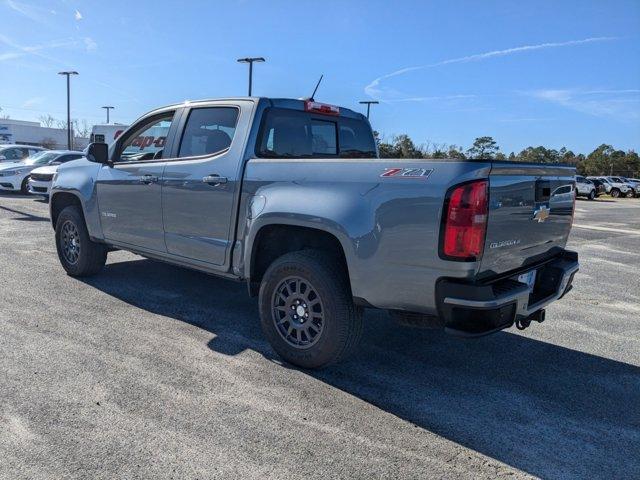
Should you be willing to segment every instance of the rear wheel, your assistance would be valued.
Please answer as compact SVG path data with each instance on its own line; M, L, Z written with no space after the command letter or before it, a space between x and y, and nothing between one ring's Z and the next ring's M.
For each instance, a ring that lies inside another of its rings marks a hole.
M594 200L596 197L595 190L591 190L588 196L589 201L590 200Z
M23 194L28 194L28 184L30 177L31 176L28 176L24 178L21 184L21 187L20 192Z
M620 196L620 191L617 189L612 189L610 193L611 197L615 198L619 198Z
M305 368L319 368L339 362L349 356L357 347L362 331L362 309L355 306L351 298L347 275L332 256L316 250L306 250L286 254L274 261L265 273L260 287L259 300L261 323L263 332L276 352L287 362Z
M626 195L627 198L633 198L634 196L634 192L633 190L629 190Z
M104 245L91 241L79 206L74 205L66 207L59 215L56 224L56 244L58 256L63 267L70 276L87 276L95 274L102 269L106 262L107 250Z

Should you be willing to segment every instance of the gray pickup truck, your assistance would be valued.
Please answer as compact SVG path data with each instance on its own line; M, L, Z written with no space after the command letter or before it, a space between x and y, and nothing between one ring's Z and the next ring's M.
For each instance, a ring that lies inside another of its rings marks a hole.
M52 186L50 210L60 262L70 276L94 275L104 267L108 252L117 249L247 283L249 294L258 297L262 329L276 352L288 362L306 368L323 367L345 358L359 344L363 308L386 309L403 322L441 328L459 336L479 336L513 326L524 329L533 321L544 321L544 307L567 293L578 268L577 254L565 249L573 218L575 197L574 170L564 166L465 160L380 159L369 122L358 112L309 100L254 98L232 98L181 103L154 110L140 118L110 146L94 142L86 149L87 158L60 166Z

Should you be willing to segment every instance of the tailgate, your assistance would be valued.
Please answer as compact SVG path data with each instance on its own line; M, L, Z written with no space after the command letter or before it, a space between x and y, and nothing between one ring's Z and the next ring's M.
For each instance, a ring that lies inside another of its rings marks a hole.
M510 163L495 162L492 166L489 178L489 212L484 252L480 265L479 275L484 276L503 273L554 256L565 247L572 223L575 197L574 191L575 179L575 171L574 167L550 165Z

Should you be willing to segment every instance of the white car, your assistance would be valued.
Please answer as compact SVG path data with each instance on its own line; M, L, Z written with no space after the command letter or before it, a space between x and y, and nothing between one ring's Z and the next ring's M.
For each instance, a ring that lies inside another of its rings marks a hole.
M59 165L66 162L79 159L84 157L83 152L65 151L63 152L58 152L59 156L53 161L32 170L28 178L28 193L48 197L50 188L55 174Z
M594 200L597 196L596 189L594 183L582 176L578 175L576 177L576 195L586 197L590 200Z
M615 182L610 177L606 177L586 177L589 179L595 179L600 180L605 185L606 193L615 198L622 196L626 196L631 193L632 195L632 191L629 185L623 183Z
M77 159L83 156L82 152L68 151L57 151L43 150L22 161L10 163L0 163L0 190L20 192L24 194L28 193L28 182L31 172L39 167L47 165L64 163L64 162Z
M640 182L624 177L617 176L615 177L608 177L610 180L628 185L631 189L631 193L630 191L627 195L629 197L640 196Z
M0 166L4 163L12 163L19 162L41 151L46 150L42 147L25 145L7 144L2 144L0 147Z

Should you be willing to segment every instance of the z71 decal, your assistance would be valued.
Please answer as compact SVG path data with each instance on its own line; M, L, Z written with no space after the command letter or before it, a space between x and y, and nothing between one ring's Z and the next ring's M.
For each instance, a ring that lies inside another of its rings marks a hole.
M386 168L384 172L379 176L382 177L407 178L412 179L420 178L425 179L429 177L433 170L432 169L416 168Z

